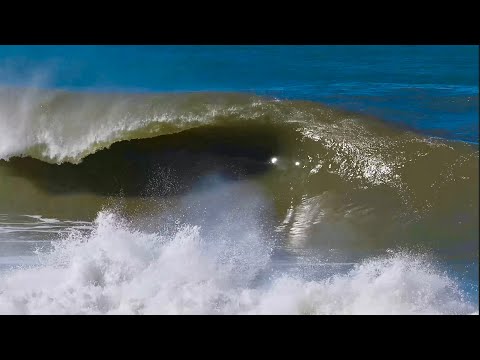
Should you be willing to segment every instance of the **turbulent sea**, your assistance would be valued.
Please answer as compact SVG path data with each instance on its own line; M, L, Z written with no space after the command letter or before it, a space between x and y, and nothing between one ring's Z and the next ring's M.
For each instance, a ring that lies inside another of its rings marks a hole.
M383 78L375 84L358 82L343 83L343 94L337 81L315 82L320 76L311 63L326 63L328 48L301 53L305 68L313 69L311 75L284 72L304 85L292 84L291 79L279 77L288 86L280 90L269 83L276 72L255 78L254 90L241 84L230 90L203 80L195 87L188 83L175 89L128 90L128 81L117 86L122 90L73 86L64 77L48 88L12 82L13 75L3 77L8 84L0 87L0 314L478 314L479 169L478 128L478 87L444 75L445 84L395 82L385 86L385 74L371 73L371 77ZM262 65L263 57L279 50L252 48L249 61ZM248 53L242 46L235 50L209 49L210 53L226 58ZM170 51L197 54L192 69L208 62L193 48ZM342 69L339 76L354 78L360 69ZM418 50L410 50L410 77L415 76L414 60ZM151 50L136 50L146 58L152 58ZM329 50L340 63L340 56L337 48ZM100 48L98 57L110 55ZM372 60L382 51L374 48ZM227 72L219 63L217 72Z

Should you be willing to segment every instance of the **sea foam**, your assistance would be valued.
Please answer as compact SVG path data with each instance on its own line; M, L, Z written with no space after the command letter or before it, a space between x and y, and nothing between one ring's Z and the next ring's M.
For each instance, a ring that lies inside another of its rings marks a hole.
M5 314L467 314L478 313L478 307L466 301L455 281L422 257L404 253L392 253L385 256L363 260L346 273L311 281L283 272L275 272L259 283L256 279L273 265L272 243L263 239L260 231L250 227L236 237L205 236L200 226L182 225L172 234L149 233L135 230L115 212L103 211L98 214L93 232L86 234L74 229L47 254L39 254L41 266L3 273L0 282L0 313Z

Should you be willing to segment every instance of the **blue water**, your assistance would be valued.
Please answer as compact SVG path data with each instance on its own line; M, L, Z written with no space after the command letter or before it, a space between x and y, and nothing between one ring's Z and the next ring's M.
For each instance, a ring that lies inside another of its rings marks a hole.
M479 139L479 46L0 46L0 85L34 85L55 88L96 91L245 91L282 98L311 100L377 116L430 135L477 143Z

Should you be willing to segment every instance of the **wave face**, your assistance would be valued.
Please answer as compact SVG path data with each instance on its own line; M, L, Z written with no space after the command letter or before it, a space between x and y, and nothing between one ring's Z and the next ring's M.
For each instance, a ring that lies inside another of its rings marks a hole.
M78 233L75 228L52 244L54 250L39 253L43 263L34 269L17 270L4 276L0 283L0 313L410 313L470 313L479 310L464 299L459 282L439 269L425 253L456 264L478 263L478 146L423 136L372 118L305 101L287 101L234 93L102 94L14 89L0 89L0 214L41 214L45 217L94 222L92 231ZM352 264L341 271L324 269L313 276L296 275L277 268L280 263L277 248L286 253L315 252L321 264Z

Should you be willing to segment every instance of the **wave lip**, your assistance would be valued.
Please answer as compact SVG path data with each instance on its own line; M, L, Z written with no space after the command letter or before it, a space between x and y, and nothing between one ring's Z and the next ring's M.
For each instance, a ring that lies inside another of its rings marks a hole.
M241 94L190 93L184 94L158 94L154 95L73 93L62 91L42 91L35 89L21 90L20 89L0 89L0 159L7 160L14 156L29 156L53 163L71 162L78 163L85 157L118 141L164 135L212 123L218 118L227 117L237 114L241 117L243 109L256 106L255 97Z

